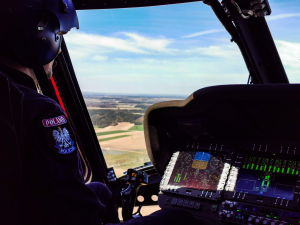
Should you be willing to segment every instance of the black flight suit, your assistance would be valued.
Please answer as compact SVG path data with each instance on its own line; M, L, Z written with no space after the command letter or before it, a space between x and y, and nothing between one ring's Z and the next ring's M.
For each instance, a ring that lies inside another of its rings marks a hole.
M84 184L82 168L74 134L68 122L68 119L61 107L53 100L43 95L37 93L35 84L29 76L16 70L0 65L0 73L8 78L10 83L18 88L23 97L21 104L22 106L20 113L22 122L20 127L21 131L22 167L24 182L24 196L27 196L26 205L22 212L23 216L23 224L38 225L45 224L58 225L62 224L66 225L70 224L75 225L79 224L94 225L102 224L101 220L106 210L106 206L99 201L94 192Z
M111 192L101 183L95 184L90 187L84 183L82 168L74 134L68 122L68 119L61 107L53 100L43 95L37 93L35 85L32 79L28 75L0 64L0 76L5 79L12 85L16 87L22 97L20 101L20 124L19 131L21 163L23 179L22 194L23 197L22 204L20 203L17 217L21 221L20 224L29 225L100 225L104 222L117 222L116 216L117 212L112 201ZM128 221L122 225L131 224L156 224L192 224L194 220L191 215L182 211L177 211L161 210L149 216ZM0 133L5 131L0 129ZM108 219L115 217L110 221Z

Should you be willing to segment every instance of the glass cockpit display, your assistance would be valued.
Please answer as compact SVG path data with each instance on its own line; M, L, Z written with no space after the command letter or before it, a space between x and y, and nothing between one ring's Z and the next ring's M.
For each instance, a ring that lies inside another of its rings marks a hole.
M174 187L178 188L182 187L195 189L202 190L207 190L216 191L222 174L227 155L226 153L219 153L196 151L188 151L179 153L178 157L173 170L168 184Z
M300 167L300 162L275 158L271 158L253 157L247 156L249 157L245 157L242 167L238 172L238 176L235 187L235 191L240 192L261 196L293 200L294 194L294 190L296 186L297 181Z

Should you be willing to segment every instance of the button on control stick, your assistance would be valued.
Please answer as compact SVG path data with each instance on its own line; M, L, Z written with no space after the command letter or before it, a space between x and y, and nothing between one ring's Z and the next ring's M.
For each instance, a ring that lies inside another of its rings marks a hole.
M124 181L128 184L129 184L127 188L121 191L122 201L122 212L123 220L126 221L132 219L133 217L132 212L133 214L133 210L137 196L137 192L140 186L143 185L147 185L148 183L148 176L145 172L141 171L137 171L133 169L128 169L127 172L126 176L124 177Z

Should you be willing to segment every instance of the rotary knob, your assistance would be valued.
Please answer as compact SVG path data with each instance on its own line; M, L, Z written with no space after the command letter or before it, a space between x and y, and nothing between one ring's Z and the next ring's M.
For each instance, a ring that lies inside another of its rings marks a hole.
M257 218L254 220L255 224L261 224L261 219L259 218Z
M222 201L222 205L224 209L227 209L228 207L228 203L224 201L223 203Z
M237 205L233 203L232 202L229 206L230 209L233 210L237 208Z
M233 217L233 215L229 213L227 213L226 216L227 219L232 219Z
M273 221L272 220L271 225L283 225L283 222L279 221Z
M225 218L225 213L223 212L219 212L219 217L221 218Z
M262 224L264 225L268 225L272 223L271 222L270 220L265 220L267 219L263 220Z
M272 220L271 225L285 225L285 223L280 221L273 221Z
M252 222L255 221L255 217L249 217L248 220L248 222Z

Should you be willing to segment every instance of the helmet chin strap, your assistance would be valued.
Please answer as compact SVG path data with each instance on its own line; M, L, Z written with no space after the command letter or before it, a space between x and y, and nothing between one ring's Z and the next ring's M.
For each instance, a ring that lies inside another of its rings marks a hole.
M46 73L42 65L38 67L34 67L33 69L36 76L38 82L43 93L43 95L45 95L54 100L57 101L56 96L51 85L50 81L49 81Z

